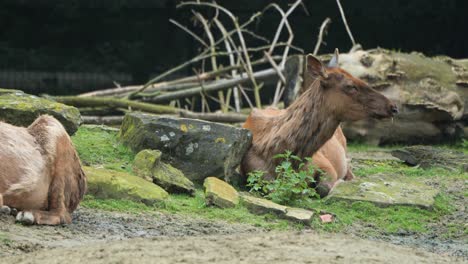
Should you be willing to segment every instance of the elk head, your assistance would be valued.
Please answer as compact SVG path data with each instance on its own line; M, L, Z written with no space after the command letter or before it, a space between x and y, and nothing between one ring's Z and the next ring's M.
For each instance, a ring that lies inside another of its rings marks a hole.
M339 121L354 121L367 118L389 118L398 113L398 107L383 95L373 89L365 82L353 76L344 70L338 67L339 55L336 49L335 53L327 67L324 66L319 59L311 55L307 55L307 73L316 81L320 81L320 85L317 89L322 89L325 96L326 103L332 110Z

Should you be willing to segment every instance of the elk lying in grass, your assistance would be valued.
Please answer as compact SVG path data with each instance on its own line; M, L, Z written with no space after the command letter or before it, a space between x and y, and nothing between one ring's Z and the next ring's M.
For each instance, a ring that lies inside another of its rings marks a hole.
M10 212L10 207L20 211L16 216L17 221L27 224L37 224L54 225L71 223L71 214L77 207L84 195L86 188L86 177L82 170L79 158L66 131L60 123L52 117L44 115L38 118L27 128L13 126L0 121L0 211L6 213Z
M248 173L257 170L265 172L265 179L275 179L275 168L278 163L273 157L288 150L301 158L312 157L312 164L325 172L326 176L318 182L317 191L322 196L326 196L338 179L352 179L352 173L348 166L346 156L346 140L339 126L342 121L354 121L367 118L389 118L398 112L396 105L384 96L371 88L363 81L353 77L347 72L337 67L338 59L337 51L326 69L318 59L311 55L307 55L306 80L311 79L310 85L294 103L284 110L270 109L254 109L242 127L252 130L253 138L252 145L244 157L241 166L241 171L244 176Z

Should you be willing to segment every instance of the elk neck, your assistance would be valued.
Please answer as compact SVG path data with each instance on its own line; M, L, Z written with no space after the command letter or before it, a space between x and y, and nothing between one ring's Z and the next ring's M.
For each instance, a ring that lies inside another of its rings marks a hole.
M317 80L292 104L286 110L286 111L273 122L270 133L272 133L273 137L268 137L263 154L269 156L273 156L280 153L284 153L287 150L302 158L310 157L323 145L332 137L340 122L334 110L338 107L327 105L326 92L320 85L320 81Z

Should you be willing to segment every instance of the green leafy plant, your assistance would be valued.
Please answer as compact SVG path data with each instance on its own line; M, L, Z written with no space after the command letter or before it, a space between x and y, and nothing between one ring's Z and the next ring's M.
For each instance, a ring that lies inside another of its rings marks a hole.
M468 140L463 139L462 144L461 144L463 148L464 148L468 149Z
M294 155L289 151L287 151L283 154L279 154L274 157L276 159L282 159L282 161L275 169L277 176L275 180L265 180L264 177L265 172L261 171L256 171L249 173L247 181L247 186L250 187L250 192L258 193L268 198L277 203L284 204L298 204L311 202L313 198L317 198L318 196L314 189L309 186L315 182L313 175L315 174L316 170L313 166L304 167L306 163L298 157ZM310 158L306 158L305 161L310 161Z

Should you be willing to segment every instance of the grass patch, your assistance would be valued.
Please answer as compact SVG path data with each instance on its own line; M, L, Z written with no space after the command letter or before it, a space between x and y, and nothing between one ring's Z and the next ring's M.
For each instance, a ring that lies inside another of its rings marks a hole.
M428 224L438 220L442 216L447 214L455 209L450 204L451 199L448 195L441 194L436 197L433 210L427 210L419 208L407 206L400 206L380 207L368 202L356 201L358 202L336 201L331 202L324 200L320 201L316 201L309 207L319 210L330 212L336 215L336 221L326 225L319 223L318 219L313 222L312 226L320 230L335 232L342 231L346 228L355 225L362 227L369 233L376 233L395 234L403 231L408 232L424 233L428 231Z
M195 197L181 194L173 194L165 201L153 206L149 206L141 203L125 200L103 199L96 199L88 194L80 205L86 208L91 208L109 211L132 213L140 213L163 212L197 217L209 220L222 220L231 223L239 223L248 224L257 227L263 228L267 230L296 230L304 228L304 224L294 223L281 219L274 215L256 215L252 214L242 205L232 208L228 208L222 209L205 205L204 195L202 191L197 190Z
M440 195L436 197L434 209L430 211L414 207L402 206L379 207L369 202L354 202L315 200L311 202L296 205L318 211L326 211L336 215L336 222L322 225L316 217L312 224L312 228L323 231L336 232L354 228L367 234L396 234L402 231L422 233L427 232L430 224L438 221L443 216L449 214L455 210L451 204L453 199L442 190ZM172 213L212 220L222 220L232 223L243 223L271 230L289 230L302 229L303 225L280 219L274 215L253 215L241 204L235 208L223 209L206 206L203 193L199 185L195 197L183 195L172 194L165 202L152 206L126 200L97 199L88 195L81 204L83 207L130 213L142 213L161 212ZM119 143L116 131L108 131L96 127L82 126L72 138L82 161L87 165L103 167L107 169L130 172L134 154L127 148ZM353 169L355 176L360 177L380 173L398 176L415 177L436 182L442 186L460 180L464 181L468 180L468 173L447 170L442 168L434 168L426 170L416 167L410 167L399 161L389 160L382 161L368 160L359 160ZM366 145L350 144L348 147L350 152L390 151L402 146L393 146L384 148ZM447 238L459 230L467 230L461 223L449 223L447 230ZM439 146L463 151L468 154L467 141L455 146ZM0 232L0 243L7 243L9 238ZM468 196L468 191L461 189L461 195Z
M93 166L101 166L108 169L131 172L131 166L135 155L126 147L119 143L117 135L118 131L105 130L97 126L81 126L77 132L72 138L77 151L83 164Z
M6 233L0 231L0 244L7 245L11 244L12 241L11 240Z
M381 147L373 145L364 144L353 142L351 142L347 144L347 150L350 152L363 152L382 151L389 151L403 147L404 146L396 145Z
M356 176L361 177L365 177L368 175L383 173L388 174L401 175L409 177L435 177L439 176L448 177L454 177L467 178L468 174L461 171L457 171L449 170L444 168L436 167L428 169L424 169L417 167L412 167L407 165L402 162L393 160L382 161L368 160L360 160L358 166L353 167L353 172Z

